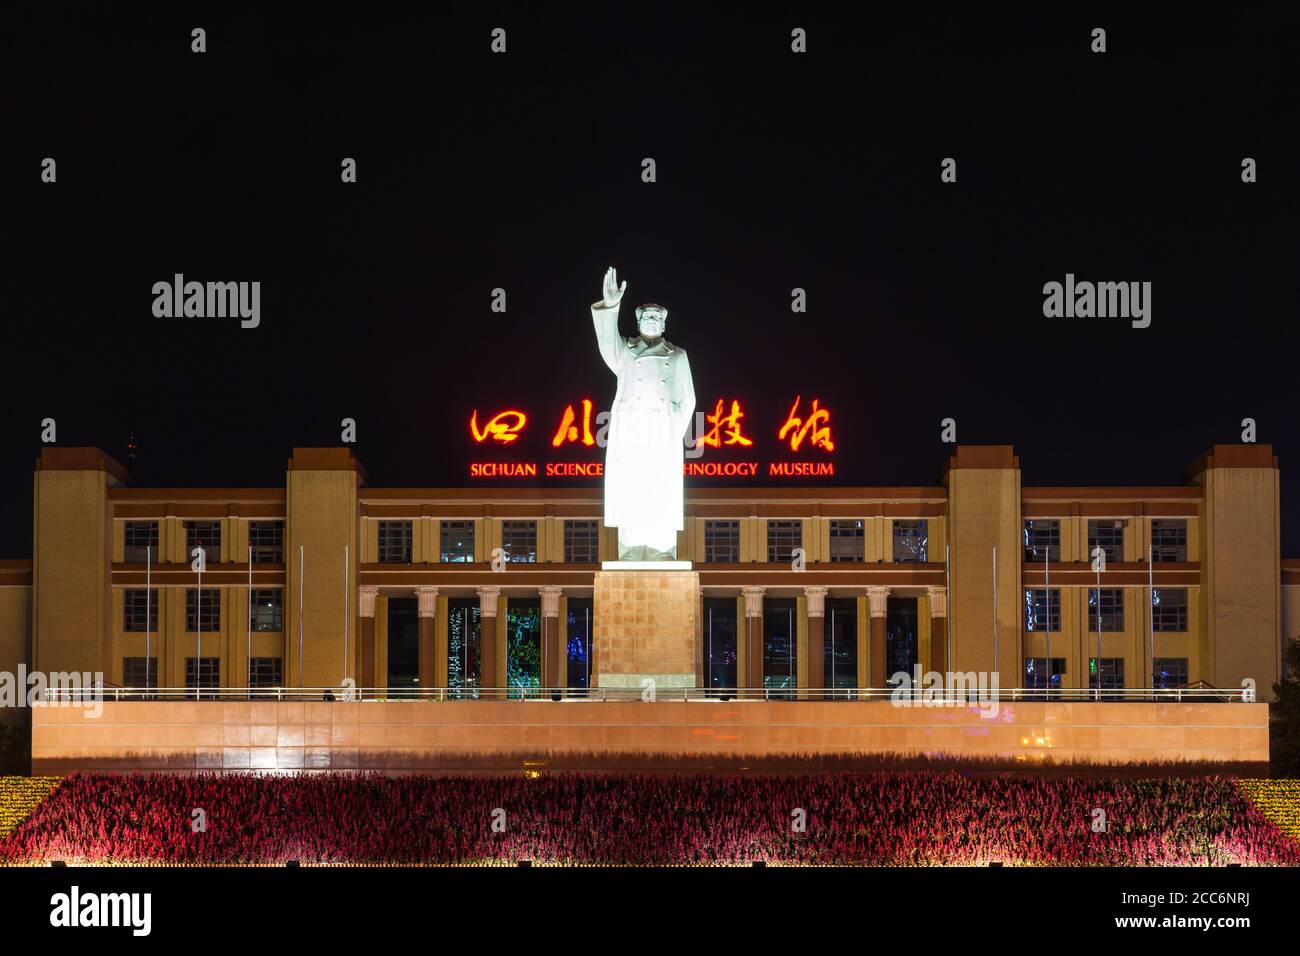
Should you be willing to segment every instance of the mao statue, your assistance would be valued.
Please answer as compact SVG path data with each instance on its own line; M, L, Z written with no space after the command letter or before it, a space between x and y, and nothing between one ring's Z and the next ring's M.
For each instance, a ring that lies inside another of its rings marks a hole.
M625 338L618 333L618 309L627 283L619 283L615 268L609 268L604 277L602 299L592 305L591 310L601 357L618 378L609 426L605 468L605 526L617 527L619 559L633 561L674 560L678 533L684 526L683 489L683 442L695 408L695 397L687 353L663 338L668 309L651 303L635 308L638 336Z

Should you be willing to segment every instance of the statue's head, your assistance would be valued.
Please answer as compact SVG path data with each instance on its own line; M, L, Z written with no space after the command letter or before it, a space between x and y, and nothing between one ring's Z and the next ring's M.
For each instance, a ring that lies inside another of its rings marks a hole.
M635 311L637 322L638 330L644 337L655 338L662 336L666 323L667 309L657 304L649 303L637 307Z

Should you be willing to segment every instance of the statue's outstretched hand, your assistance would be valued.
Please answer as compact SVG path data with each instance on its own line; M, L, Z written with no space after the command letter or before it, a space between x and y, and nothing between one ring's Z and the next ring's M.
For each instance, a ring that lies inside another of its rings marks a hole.
M626 280L619 284L615 267L610 267L605 274L603 282L603 303L605 307L610 308L617 306L621 300L627 285Z

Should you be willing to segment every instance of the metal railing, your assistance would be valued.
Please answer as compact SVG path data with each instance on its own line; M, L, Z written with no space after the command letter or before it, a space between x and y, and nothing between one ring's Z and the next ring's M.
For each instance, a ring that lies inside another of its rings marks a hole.
M152 688L106 687L48 688L44 699L52 704L106 701L170 701L339 702L410 701L443 702L466 700L533 701L648 701L789 701L820 702L888 700L907 706L936 706L1001 702L1152 702L1171 703L1252 702L1255 698L1248 690L1205 687L1096 689L1090 688L1001 688L997 689L793 688L594 688L517 686L502 688L453 687L433 688L353 688L331 687L293 688Z

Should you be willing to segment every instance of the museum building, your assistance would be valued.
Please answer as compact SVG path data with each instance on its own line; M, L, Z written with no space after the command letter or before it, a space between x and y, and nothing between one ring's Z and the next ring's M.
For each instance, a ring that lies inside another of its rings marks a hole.
M1096 689L1255 686L1266 701L1281 670L1283 641L1300 631L1300 563L1280 558L1278 468L1270 445L1215 445L1187 469L1187 484L1169 487L1025 487L1011 446L957 446L934 486L892 487L687 485L678 554L698 576L694 625L695 689L765 689L773 699L887 687L892 674L916 669L997 672L1002 687ZM454 488L374 488L349 448L294 448L282 486L271 488L132 488L122 466L98 449L48 447L35 464L32 560L0 562L0 670L102 673L109 688L339 688L345 686L497 697L532 688L601 687L600 618L594 592L603 562L616 557L615 530L603 527L601 489L501 485Z

